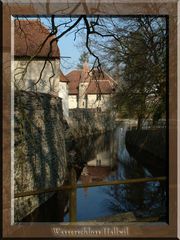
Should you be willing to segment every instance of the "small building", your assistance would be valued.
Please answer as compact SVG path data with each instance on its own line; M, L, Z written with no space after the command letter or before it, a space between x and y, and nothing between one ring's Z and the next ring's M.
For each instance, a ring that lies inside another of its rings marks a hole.
M86 61L83 65L83 69L79 70L73 70L69 73L66 75L66 79L68 79L69 83L68 82L69 88L69 109L77 108L96 109L99 111L104 111L107 109L110 97L114 92L115 90L116 82L105 72L104 71L100 72L96 69L91 72L90 70L87 62Z
M14 81L15 89L30 91L36 91L44 93L50 93L58 96L59 90L60 59L60 54L56 39L52 44L52 49L50 44L53 39L55 39L55 35L50 35L49 31L40 21L36 20L15 20L14 23Z
M111 174L111 170L112 171L110 167L108 166L85 166L81 174L80 179L83 184L88 184L94 182L102 181Z

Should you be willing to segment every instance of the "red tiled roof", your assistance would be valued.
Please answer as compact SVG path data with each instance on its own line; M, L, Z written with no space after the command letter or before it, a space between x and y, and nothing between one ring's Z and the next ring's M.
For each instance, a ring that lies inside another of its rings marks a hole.
M69 94L78 94L78 88L81 78L81 70L74 70L72 71L66 75L66 77L69 81L68 87L69 85Z
M66 76L65 76L61 70L60 71L60 82L67 82L68 84L69 81Z
M112 82L111 84L109 80L100 80L98 81L92 80L88 86L88 88L86 90L86 94L97 94L95 93L109 94L113 92L113 87Z
M103 179L103 178L107 177L110 173L111 172L111 168L108 166L88 166L87 169L88 167L88 172L90 176L94 177L98 177Z
M99 72L96 68L94 71L93 69L92 75L92 79L97 80L104 80L115 81L104 71Z
M89 80L89 84L87 86L86 94L95 94L100 93L105 94L109 94L113 92L114 86L115 81L106 73L104 72L100 74L94 71L93 74L92 73L89 79L87 79L83 79L83 77L82 70L74 70L67 74L66 77L69 81L69 94L78 94L78 87L81 82L86 82Z
M87 175L82 175L80 176L80 180L81 180L83 184L88 183L95 181L95 182L104 180L110 173L111 172L111 168L108 166L87 166L87 173L88 171Z
M36 54L39 48L50 33L48 29L44 26L42 25L40 21L36 20L15 20L14 39L14 55L23 57L24 56L28 56L30 57L35 55L38 57L47 57L50 50L50 44L51 40L55 38L55 36L50 36L38 54ZM52 53L50 57L59 58L60 56L59 49L57 45L57 41L55 41L52 45Z

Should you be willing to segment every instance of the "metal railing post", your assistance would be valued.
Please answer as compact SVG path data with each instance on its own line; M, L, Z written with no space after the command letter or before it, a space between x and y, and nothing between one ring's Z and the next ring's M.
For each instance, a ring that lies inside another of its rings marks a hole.
M72 168L70 172L70 183L72 187L72 188L69 193L69 214L70 222L76 222L77 220L76 214L77 210L77 201L76 199L77 195L76 193L77 189L76 180L77 182L76 176L76 172L74 168Z

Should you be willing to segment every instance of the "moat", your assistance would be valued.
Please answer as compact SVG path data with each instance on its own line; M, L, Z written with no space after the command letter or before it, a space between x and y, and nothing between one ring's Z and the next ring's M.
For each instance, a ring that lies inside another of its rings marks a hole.
M106 186L84 187L78 188L76 192L76 207L75 211L76 217L76 221L104 221L108 220L110 216L119 216L128 213L127 217L123 218L119 217L119 221L140 221L144 219L152 219L149 221L167 221L167 191L165 182L156 182L147 182L131 184L123 184ZM142 178L150 178L154 177L150 169L144 166L136 159L129 155L125 143L125 137L127 129L126 125L121 125L111 132L86 138L82 138L75 142L68 142L66 143L69 154L69 170L73 167L76 171L77 177L77 184L86 185L106 181L110 182L111 181ZM69 204L69 190L62 190L56 194L32 213L22 220L24 221L45 222L67 222L71 221L69 214L70 209ZM67 176L67 182L68 180L69 176Z

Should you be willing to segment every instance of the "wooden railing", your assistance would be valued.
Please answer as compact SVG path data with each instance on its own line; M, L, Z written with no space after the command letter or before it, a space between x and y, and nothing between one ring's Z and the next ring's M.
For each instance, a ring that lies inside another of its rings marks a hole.
M126 184L132 184L149 182L164 181L166 180L166 177L162 177L146 178L142 178L132 179L122 180L106 181L94 182L86 184L77 184L76 182L77 180L76 173L75 169L72 168L70 174L70 184L68 185L64 185L59 187L44 189L37 190L24 192L15 194L14 197L15 198L37 195L41 194L46 193L56 192L66 190L70 190L69 193L69 212L70 222L76 222L76 218L77 214L76 213L77 197L77 192L76 192L78 188L92 187L103 186L115 185Z

